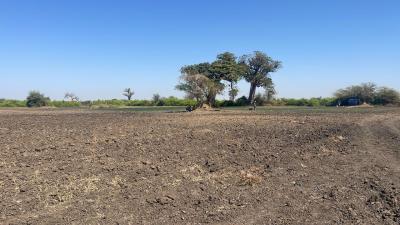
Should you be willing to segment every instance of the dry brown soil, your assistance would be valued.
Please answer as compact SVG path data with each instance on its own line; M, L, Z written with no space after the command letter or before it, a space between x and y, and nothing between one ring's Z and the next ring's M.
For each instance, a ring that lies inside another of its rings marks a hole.
M178 113L147 113L87 110L0 110L0 224L273 224L400 224L400 109L386 109L330 110L326 112L302 111L233 111Z

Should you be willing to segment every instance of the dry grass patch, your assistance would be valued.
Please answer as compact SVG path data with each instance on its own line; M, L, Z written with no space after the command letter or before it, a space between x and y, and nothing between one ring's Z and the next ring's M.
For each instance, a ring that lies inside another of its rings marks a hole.
M240 183L243 185L248 185L253 186L262 182L263 180L263 174L264 172L262 168L258 167L252 167L249 169L240 171Z

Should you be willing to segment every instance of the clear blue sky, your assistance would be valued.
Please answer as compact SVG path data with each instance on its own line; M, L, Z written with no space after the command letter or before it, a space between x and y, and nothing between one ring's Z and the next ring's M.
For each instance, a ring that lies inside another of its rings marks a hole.
M283 62L283 68L273 76L280 97L295 97L330 96L336 89L352 84L370 81L400 89L400 0L371 0L284 0L280 1L254 0L239 1L227 0L177 1L135 0L0 0L0 98L24 99L29 90L39 90L54 99L61 99L66 91L74 92L83 99L112 98L122 98L121 91L126 87L133 87L136 93L135 98L151 98L152 94L184 96L173 88L178 82L180 66L213 60L218 53L230 51L238 55L260 50ZM241 94L248 94L248 84L240 82Z

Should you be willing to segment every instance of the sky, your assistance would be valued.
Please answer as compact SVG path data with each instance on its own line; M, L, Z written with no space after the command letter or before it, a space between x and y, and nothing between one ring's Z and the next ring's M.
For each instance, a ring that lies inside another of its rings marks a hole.
M83 100L123 98L122 89L129 87L134 89L136 99L151 98L155 92L163 96L173 96L183 97L184 93L175 90L182 66L214 60L217 54L227 51L233 52L238 56L258 50L266 53L274 59L282 61L283 66L278 72L271 74L279 96L292 98L330 96L339 88L364 82L372 82L400 90L400 0L394 0L273 0L204 0L200 1L178 0L125 0L0 0L0 98L24 99L30 90L38 90L53 99L63 99L65 92L73 92ZM248 95L249 84L243 81L239 85L241 95Z

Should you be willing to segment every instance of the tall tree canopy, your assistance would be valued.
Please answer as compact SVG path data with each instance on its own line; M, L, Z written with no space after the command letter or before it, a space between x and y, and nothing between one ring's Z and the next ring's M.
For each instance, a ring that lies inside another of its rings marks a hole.
M242 65L238 64L237 58L234 54L229 52L226 52L218 55L216 60L211 65L210 71L213 79L222 80L220 79L227 81L229 84L229 92L230 100L233 102L238 93L238 90L236 86L237 82L241 79L244 70Z
M198 102L198 106L202 106L205 102L211 106L215 106L215 101L216 95L221 93L224 89L224 85L220 81L220 79L213 77L210 69L212 65L209 63L202 63L198 64L181 67L181 72L180 83L176 87L176 89L186 92L186 97L194 99Z
M275 72L281 67L281 62L273 60L273 59L264 53L259 51L255 51L252 55L246 55L242 56L239 63L245 67L244 74L243 74L246 81L250 83L250 88L248 101L253 102L257 87L271 88L274 85L270 76L270 73Z

